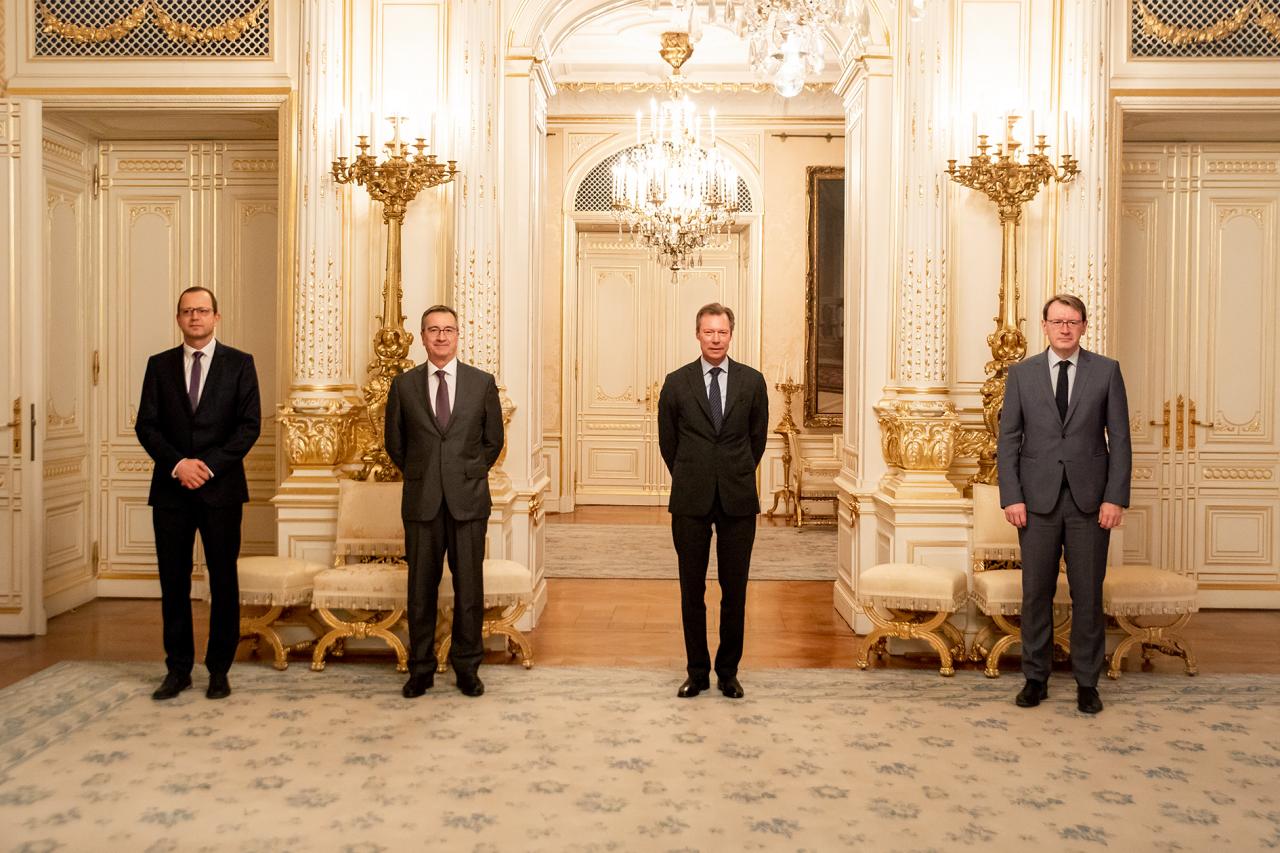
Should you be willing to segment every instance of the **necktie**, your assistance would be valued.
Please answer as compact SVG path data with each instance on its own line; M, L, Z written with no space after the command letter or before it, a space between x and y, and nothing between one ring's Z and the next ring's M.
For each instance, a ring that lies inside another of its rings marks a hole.
M1068 370L1071 366L1071 362L1063 360L1058 363L1058 377L1055 392L1055 397L1057 406L1061 419L1065 422L1068 406L1068 392L1069 388L1068 384L1069 378Z
M447 429L451 414L447 382L447 374L443 369L435 371L438 379L435 407L436 420L442 430Z
M202 372L201 363L201 359L204 354L198 350L192 353L193 362L190 374L189 387L188 391L191 407L193 411L197 408L200 396L200 387Z
M723 413L720 384L717 377L724 371L719 367L713 367L710 371L711 379L709 387L709 401L713 426L716 431L720 431L723 421Z

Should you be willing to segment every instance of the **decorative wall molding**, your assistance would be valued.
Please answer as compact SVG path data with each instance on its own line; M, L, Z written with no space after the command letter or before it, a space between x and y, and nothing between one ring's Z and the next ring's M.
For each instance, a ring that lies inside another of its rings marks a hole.
M1224 174L1246 174L1273 175L1277 174L1279 161L1275 160L1208 160L1206 164L1207 173Z
M45 155L52 158L61 160L78 167L84 165L84 151L67 146L45 137L42 141L42 148Z
M83 473L85 459L82 457L71 459L45 462L43 474L45 480L50 480L65 477L77 476Z
M122 159L116 162L114 171L118 173L179 173L187 171L187 161L179 159L160 159Z
M231 172L254 173L276 173L278 169L278 160L274 158L253 158L251 159L233 159L231 166Z
M1272 468L1253 467L1205 466L1201 471L1202 477L1209 480L1244 480L1269 481L1274 478L1274 472Z

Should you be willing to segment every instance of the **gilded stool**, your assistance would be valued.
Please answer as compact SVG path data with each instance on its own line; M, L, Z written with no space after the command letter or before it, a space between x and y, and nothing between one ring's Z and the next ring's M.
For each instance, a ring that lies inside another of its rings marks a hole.
M238 582L241 607L266 607L265 612L252 616L240 616L240 638L254 638L256 647L264 640L272 649L274 654L273 666L278 670L288 669L288 652L304 650L313 646L322 631L309 612L315 575L325 569L324 564L305 561L297 558L277 556L251 556L238 559ZM314 633L310 639L286 645L275 628L284 624L304 625Z
M871 652L883 657L888 637L924 640L938 652L941 660L940 676L954 675L952 654L962 655L964 647L963 635L946 620L968 599L967 577L963 569L904 563L887 563L872 567L861 573L858 580L858 601L868 617L877 627L869 633L857 660L860 669L867 669Z
M1119 678L1124 657L1134 645L1141 645L1145 662L1156 651L1183 659L1186 675L1193 676L1198 672L1196 660L1181 632L1188 622L1192 613L1197 612L1197 584L1194 578L1151 566L1129 565L1113 565L1108 567L1103 586L1103 610L1106 615L1114 618L1127 635L1117 646L1111 655L1108 676L1113 679ZM1149 623L1154 619L1158 624L1138 624Z
M532 574L524 565L514 561L502 559L484 559L484 617L481 636L486 639L494 635L504 636L509 654L519 656L526 670L532 667L532 646L525 634L516 627L516 623L532 603ZM451 635L444 625L451 625L453 601L452 577L446 564L438 594L437 647L437 672L443 672L447 669Z
M402 562L369 562L347 564L325 569L316 575L312 600L312 607L329 629L317 643L312 655L312 670L321 672L325 666L325 658L331 648L350 639L380 638L395 652L397 672L407 672L407 652L401 639L392 631L404 616L407 603L407 566ZM341 655L343 647L339 645L334 656Z

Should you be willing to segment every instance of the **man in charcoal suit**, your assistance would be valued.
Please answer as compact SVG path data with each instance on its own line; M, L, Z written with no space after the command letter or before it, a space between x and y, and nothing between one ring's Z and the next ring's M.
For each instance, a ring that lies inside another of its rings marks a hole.
M391 384L385 414L385 442L387 453L403 474L402 516L405 530L408 571L409 677L401 692L407 698L417 698L433 685L436 664L434 641L439 587L447 552L454 592L454 609L450 657L460 692L476 698L485 692L478 670L483 654L483 567L486 533L492 506L487 474L500 455L504 440L502 413L494 376L457 360L459 329L455 310L438 304L423 313L420 330L429 361L397 376Z
M1096 686L1105 661L1105 621L1101 604L1110 530L1119 525L1130 497L1131 451L1127 397L1118 362L1080 348L1079 342L1088 325L1085 303L1071 295L1055 295L1042 309L1042 327L1051 344L1048 349L1013 366L1008 374L997 447L1000 496L1008 520L1019 529L1022 559L1022 668L1027 682L1016 698L1016 705L1032 708L1048 697L1047 683L1051 669L1053 606L1060 556L1065 559L1072 604L1071 663L1077 686L1077 706L1082 713L1097 714L1103 707Z
M705 587L711 536L715 529L721 602L719 646L715 661L718 688L726 696L739 699L744 695L737 674L742 652L747 584L759 505L755 474L765 449L768 432L768 392L761 372L726 357L735 324L732 310L716 302L700 308L694 321L702 357L667 375L659 400L658 421L660 451L673 479L668 508L672 518L672 535L678 557L682 616L688 676L677 692L680 698L691 698L710 687L711 662L706 637Z
M204 549L211 598L210 623L205 662L209 675L206 697L216 700L230 695L228 675L239 639L238 561L243 506L249 499L243 460L260 434L260 400L253 357L214 339L220 316L215 295L204 287L190 287L180 295L176 319L185 340L181 346L153 355L147 363L135 425L138 439L155 463L148 502L151 506L162 597L163 636L168 674L153 694L154 700L169 700L191 686L194 646L190 597L194 539L198 529Z

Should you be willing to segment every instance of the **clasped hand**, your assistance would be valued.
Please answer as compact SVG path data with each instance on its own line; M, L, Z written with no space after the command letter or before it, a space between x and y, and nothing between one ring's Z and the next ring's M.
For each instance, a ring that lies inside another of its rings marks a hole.
M194 490L204 485L212 476L212 471L199 459L182 459L175 469L175 475L183 487Z
M1098 519L1100 527L1106 530L1110 530L1120 525L1123 515L1123 508L1116 504L1107 502L1100 504ZM1027 511L1025 503L1015 503L1004 508L1004 514L1009 523L1020 529L1026 526L1027 520Z

